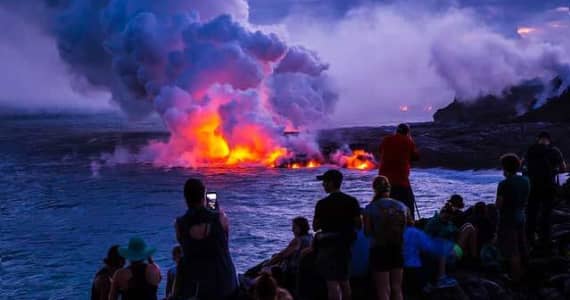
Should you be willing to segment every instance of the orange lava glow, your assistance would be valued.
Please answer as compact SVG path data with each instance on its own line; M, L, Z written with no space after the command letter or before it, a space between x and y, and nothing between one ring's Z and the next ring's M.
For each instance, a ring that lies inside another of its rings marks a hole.
M192 151L185 154L190 157L187 161L204 163L214 165L224 165L231 166L241 164L259 164L273 167L279 159L287 154L287 150L274 143L270 135L266 133L261 126L253 124L246 124L235 127L231 133L229 138L223 135L222 130L223 121L215 109L210 111L201 111L186 125L183 132L186 139L194 142Z
M521 36L524 37L534 33L538 30L537 29L532 27L520 27L517 29L517 33Z
M406 105L401 105L399 108L401 112L407 112L409 111L409 107Z
M350 156L345 156L344 168L345 167L350 169L367 170L375 169L376 165L373 155L363 150L354 150Z

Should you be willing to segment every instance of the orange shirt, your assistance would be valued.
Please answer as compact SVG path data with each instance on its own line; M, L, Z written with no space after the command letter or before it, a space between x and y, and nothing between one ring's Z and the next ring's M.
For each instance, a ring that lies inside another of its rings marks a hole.
M392 186L410 187L410 183L409 178L411 165L411 161L419 159L419 156L415 144L410 136L399 134L394 134L384 138L380 146L380 159L379 174L388 177Z

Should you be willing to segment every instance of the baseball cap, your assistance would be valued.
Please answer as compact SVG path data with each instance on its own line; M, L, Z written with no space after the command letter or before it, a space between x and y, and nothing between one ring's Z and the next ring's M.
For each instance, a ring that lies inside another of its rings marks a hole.
M317 180L324 181L329 181L342 182L343 178L343 176L341 172L337 170L333 169L328 169L324 174L316 176Z

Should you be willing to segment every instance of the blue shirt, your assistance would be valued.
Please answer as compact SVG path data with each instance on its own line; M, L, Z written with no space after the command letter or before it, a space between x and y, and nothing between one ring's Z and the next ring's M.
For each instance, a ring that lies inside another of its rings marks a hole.
M434 239L421 230L414 227L407 227L404 232L404 245L403 249L404 259L404 266L407 268L415 268L423 266L422 265L420 253L425 253L435 257L446 257L452 254L454 243L443 239Z
M369 265L369 252L370 254L369 246L370 242L364 234L364 230L359 230L357 233L357 238L352 247L351 275L351 277L365 277L368 275Z

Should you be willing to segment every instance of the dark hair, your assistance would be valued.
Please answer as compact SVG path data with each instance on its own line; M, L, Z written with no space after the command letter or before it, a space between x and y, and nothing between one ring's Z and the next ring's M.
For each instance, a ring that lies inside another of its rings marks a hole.
M519 171L521 163L519 158L516 154L510 153L502 156L501 157L501 162L503 170L509 173L513 173L513 174Z
M125 259L121 256L120 255L118 249L119 249L119 245L112 245L108 250L106 258L103 259L103 261L106 265L119 268L119 267L123 267L125 263Z
M460 209L464 208L464 201L462 196L457 194L453 194L448 201L452 206Z
M306 235L308 234L310 229L309 222L305 217L297 217L292 220L292 222L293 224L299 227L301 231L301 235Z
M278 288L277 282L275 280L270 274L266 273L262 273L258 278L255 284L254 289L254 299L261 300L274 300L277 294Z
M398 125L396 131L399 134L405 135L409 134L410 130L410 129L409 125L405 124L406 123L402 123Z
M476 216L486 217L487 215L487 207L486 203L482 202L477 202L473 207L473 214Z
M549 133L545 131L541 132L540 132L537 137L539 139L549 139L547 140L551 141L551 137Z
M182 247L179 245L177 245L173 247L172 252L173 257L176 254L182 255Z
M205 187L201 180L195 178L191 178L186 181L184 188L184 196L188 205L200 203L204 198L205 192Z

